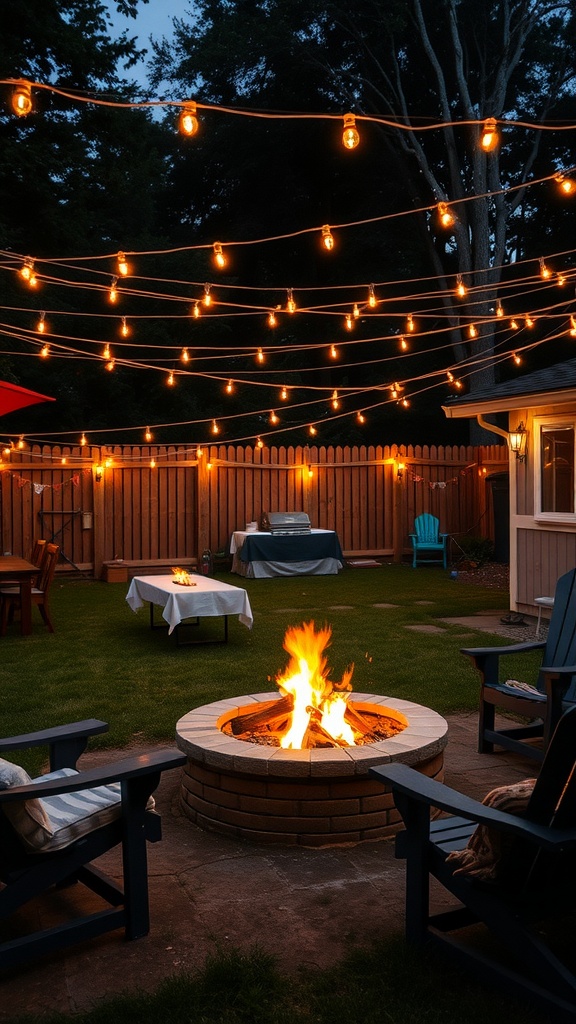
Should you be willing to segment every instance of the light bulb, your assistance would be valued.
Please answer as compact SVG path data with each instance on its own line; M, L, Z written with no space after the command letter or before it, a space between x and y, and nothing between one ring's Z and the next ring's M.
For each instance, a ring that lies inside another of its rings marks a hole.
M331 403L334 410L337 410L339 407L339 400L337 390L333 390L332 396Z
M179 131L183 134L189 137L195 135L198 130L198 121L196 115L196 103L193 101L189 101L180 114L179 119Z
M348 331L351 331L353 328L353 320L352 316L349 312L345 318L345 326Z
M277 319L274 311L270 311L268 315L267 322L269 327L274 328L277 324Z
M317 429L314 425L310 424L308 428L308 432L310 436L315 436L317 433Z
M227 260L223 252L222 245L219 243L214 243L213 249L214 255L214 261L219 269L223 269L226 265Z
M182 349L182 350L180 358L183 363L187 363L190 361L190 357L188 349L186 347Z
M287 305L286 307L288 312L293 313L296 311L296 303L293 297L292 289L288 289L287 294Z
M144 436L145 441L149 443L153 440L153 436L151 432L149 427L146 427L146 428Z
M572 336L576 336L576 318L572 315L570 318L570 322L571 326L570 335Z
M551 271L546 265L543 257L539 258L540 274L541 278L545 280L551 278Z
M262 348L258 348L256 356L257 362L262 363L265 361L265 357Z
M512 320L511 318L509 325L512 330L517 330L519 329L519 325L517 321L513 318Z
M407 318L406 324L406 328L408 332L413 333L415 330L415 325L412 314L409 314Z
M117 285L117 277L113 277L112 280L108 296L110 302L114 304L117 301L118 293L116 285Z
M342 141L345 148L351 150L357 147L361 138L356 127L355 115L348 113L343 117L344 127L342 137Z
M557 283L558 287L563 287L566 282L566 278L564 274L560 273L558 273L557 278Z
M284 385L281 390L280 395L281 400L286 401L288 397L288 394L287 389Z
M330 347L329 353L331 358L333 359L337 359L338 357L338 351L335 345L333 343Z
M401 351L407 351L409 346L404 335L400 335L399 339L399 343Z
M504 310L500 301L499 301L496 308L496 316L501 319L504 315Z
M115 365L115 359L111 358L105 365L106 370L110 372L114 371Z
M217 435L220 431L220 429L215 419L212 421L212 425L211 430L214 435Z
M226 391L228 394L232 394L234 390L233 384L233 380L229 380L226 386Z
M499 140L499 135L497 129L496 119L490 118L484 122L481 138L481 147L485 152L489 152L497 147Z
M84 433L83 433L80 439L80 446L82 446L83 447L87 445L87 439Z
M558 174L555 179L559 186L559 190L564 194L569 195L576 192L576 181L572 178L568 178L561 174Z
M111 358L111 351L109 346L110 345L106 344L102 353L102 358L106 360Z
M126 317L122 317L120 332L122 337L127 337L130 333L130 329L126 321Z
M273 425L277 424L279 422L279 418L278 417L274 411L271 411L269 417L269 423Z
M463 298L467 293L467 289L462 279L462 275L458 273L456 281L456 293L458 297Z
M515 352L514 352L512 357L515 364L517 365L521 365L522 361L521 357Z
M38 333L44 334L47 329L47 325L45 319L45 313L41 311L39 318L36 329Z
M369 291L368 304L370 308L374 308L377 304L377 302L374 291L374 286L371 284L369 287Z
M477 329L475 325L476 324L470 324L468 330L468 334L470 338L474 338L477 337L478 333Z
M194 318L199 318L201 314L200 306L198 301L196 301L192 311L192 314Z
M151 458L149 463L149 467L153 470L156 466L156 460L153 458Z
M22 83L14 88L12 95L12 108L14 113L18 116L26 116L31 113L33 106L32 102L31 87L26 83Z
M356 419L359 425L360 424L361 425L365 423L365 418L364 414L360 411L358 411L356 415Z
M447 204L444 202L438 202L438 212L441 225L445 228L448 228L453 226L455 222L454 217L448 208Z
M128 275L129 269L124 252L119 252L117 257L118 267L118 271L120 275L124 277Z
M22 265L19 271L20 275L25 281L29 282L32 276L33 272L33 262L29 260Z
M526 315L524 319L525 320L525 324L527 328L532 328L534 325L534 320L529 316L531 315Z
M322 228L322 244L326 250L331 251L334 247L334 239L331 232L329 225L324 225Z
M43 358L48 358L50 351L49 345L45 343L40 351L40 356Z
M204 289L203 304L208 308L212 303L212 298L210 292L210 288L211 288L210 284L205 284Z
M360 314L359 306L356 302L353 307L353 316L355 319L359 318Z
M257 437L256 444L257 447L261 449L264 447L264 443L261 438L262 437Z
M175 382L174 374L171 370L167 378L167 385L170 386L174 386Z

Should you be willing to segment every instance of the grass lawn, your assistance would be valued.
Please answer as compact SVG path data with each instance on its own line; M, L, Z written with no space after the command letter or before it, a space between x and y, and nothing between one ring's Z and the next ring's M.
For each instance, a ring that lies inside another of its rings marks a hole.
M328 658L332 678L338 680L346 666L354 662L353 690L390 695L424 704L443 714L477 708L478 678L469 660L458 653L461 646L481 646L506 640L440 622L444 616L468 615L481 610L509 608L507 592L453 581L442 568L384 564L381 568L345 569L340 575L243 580L233 574L218 574L224 581L247 588L254 615L254 626L250 632L234 616L229 619L229 643L218 645L180 646L162 630L150 630L147 606L134 615L125 600L127 585L56 578L51 598L55 634L49 634L33 608L33 635L21 638L16 622L0 643L2 655L2 684L0 691L3 736L90 717L102 718L110 724L110 732L94 741L94 745L124 747L132 741L171 741L177 720L192 708L228 696L275 690L274 678L288 661L282 643L286 627L310 620L331 625L333 632ZM443 627L439 633L415 632L405 627L419 623ZM222 620L207 619L200 628L221 636ZM526 673L527 656L516 670L511 662L509 674Z

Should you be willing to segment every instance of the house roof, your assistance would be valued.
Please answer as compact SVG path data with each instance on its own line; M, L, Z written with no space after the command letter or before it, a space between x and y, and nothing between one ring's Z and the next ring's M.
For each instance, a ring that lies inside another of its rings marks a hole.
M472 416L478 413L506 411L516 408L528 408L546 405L573 402L576 398L576 359L571 359L544 369L489 387L475 391L473 395L451 396L444 402L442 407L447 417L451 418Z

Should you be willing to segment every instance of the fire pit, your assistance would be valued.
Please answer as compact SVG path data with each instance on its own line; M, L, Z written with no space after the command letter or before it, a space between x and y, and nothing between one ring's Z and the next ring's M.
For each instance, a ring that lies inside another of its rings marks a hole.
M401 819L389 793L367 775L371 766L392 761L407 763L430 777L443 779L443 753L447 740L447 722L432 710L407 701L365 693L350 695L351 668L340 683L330 683L322 654L330 638L329 627L316 633L312 623L287 632L284 645L292 657L287 671L276 679L281 692L246 695L217 702L189 711L177 724L176 743L187 756L180 791L182 812L198 826L252 841L310 846L322 846L385 838L395 832ZM327 731L322 702L334 699L345 706L336 717L344 727L336 738ZM293 668L298 668L297 676L314 677L322 694L302 700L293 685ZM307 718L296 727L298 747L286 746L286 737L298 717L297 706L308 710Z

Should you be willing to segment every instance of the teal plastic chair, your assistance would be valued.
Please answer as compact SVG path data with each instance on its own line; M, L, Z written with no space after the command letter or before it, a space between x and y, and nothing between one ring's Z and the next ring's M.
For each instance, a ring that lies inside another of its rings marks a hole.
M412 566L415 568L419 562L434 563L442 563L444 568L447 568L447 544L448 534L439 532L439 519L428 513L423 513L414 520L414 533L410 534L413 550L413 557Z

